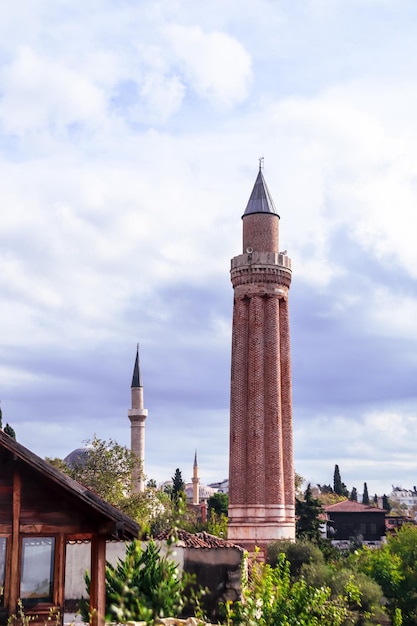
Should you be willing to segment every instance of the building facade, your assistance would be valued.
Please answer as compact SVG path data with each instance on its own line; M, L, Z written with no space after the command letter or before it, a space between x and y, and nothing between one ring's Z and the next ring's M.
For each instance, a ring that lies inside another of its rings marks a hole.
M260 547L281 538L294 540L295 536L295 509L292 421L292 403L288 295L292 275L290 259L285 252L279 252L279 218L260 166L253 190L243 216L243 252L231 260L231 279L234 291L231 374L229 489L229 512L228 539L251 550L256 546Z

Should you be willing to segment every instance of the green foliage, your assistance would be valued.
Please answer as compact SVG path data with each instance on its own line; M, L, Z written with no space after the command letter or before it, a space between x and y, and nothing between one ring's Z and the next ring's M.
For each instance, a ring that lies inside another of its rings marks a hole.
M228 522L228 518L224 513L218 514L212 510L208 518L207 525L207 531L211 534L225 539L227 538Z
M208 515L214 512L218 515L224 514L227 518L228 512L228 503L229 501L228 494L219 492L215 492L207 501L208 511Z
M15 440L16 440L16 435L14 430L7 422L4 428L4 430L2 424L2 411L0 407L0 428L1 430L2 428L4 432L4 433L8 435Z
M370 503L368 491L367 483L365 481L364 485L362 503L369 506Z
M6 425L4 428L4 433L8 435L15 440L16 440L16 436L15 431L7 422Z
M275 568L284 554L289 564L290 569L290 573L293 578L300 576L303 565L308 564L324 564L324 557L322 552L316 544L305 541L298 541L294 542L283 540L279 540L268 545L267 550L267 563Z
M353 487L349 498L352 501L356 501L358 500L358 496L356 487Z
M126 447L119 444L111 439L105 441L95 437L91 440L84 441L88 451L81 459L70 468L64 461L53 459L46 459L51 463L74 479L93 491L102 498L122 510L126 510L127 499L131 493L131 484L133 471L137 469L139 462L134 454Z
M405 626L414 626L417 622L417 527L410 525L404 525L395 535L387 537L387 543L377 549L372 550L365 548L350 556L350 560L357 569L372 577L380 586L388 602L387 609L391 616L393 623L401 623Z
M88 446L88 453L82 459L71 468L62 459L45 459L55 467L92 490L98 495L130 516L140 524L142 537L147 536L154 531L158 532L166 528L171 527L173 516L171 500L167 494L157 489L155 481L150 481L144 491L140 493L132 493L131 488L132 473L138 469L138 461L136 456L126 447L120 445L111 439L106 441L94 437L92 441L83 442Z
M390 512L392 507L391 506L389 502L388 498L386 494L384 494L382 500L382 508L388 512L388 513Z
M329 484L322 484L324 485L319 484L317 485L320 492L320 494L333 494L334 492L332 486Z
M342 482L339 467L336 463L335 467L334 472L333 491L338 495L346 497L349 497L349 493L345 484Z
M181 493L185 491L185 484L182 478L182 476L181 472L179 468L177 468L173 477L172 478L173 487L172 488L172 498L175 500Z
M124 624L129 621L144 621L150 624L156 619L162 617L179 617L184 604L184 591L185 585L182 579L178 577L177 566L172 561L160 555L160 548L151 540L144 551L139 541L135 541L127 546L125 559L118 559L116 566L106 563L106 620ZM84 621L89 622L88 609L85 602L82 608L82 616ZM87 572L85 578L87 593L89 593L91 579Z
M319 517L323 510L323 509L319 500L313 497L310 484L309 483L304 495L304 500L296 499L296 505L295 509L296 515L296 534L297 538L306 540L320 542L320 529L321 521Z
M330 589L325 587L315 588L308 585L303 578L293 582L290 575L290 565L285 556L281 553L274 568L267 564L255 562L252 567L250 578L244 580L243 597L240 602L225 604L226 625L265 626L341 626L349 614L342 597L333 602L330 597Z

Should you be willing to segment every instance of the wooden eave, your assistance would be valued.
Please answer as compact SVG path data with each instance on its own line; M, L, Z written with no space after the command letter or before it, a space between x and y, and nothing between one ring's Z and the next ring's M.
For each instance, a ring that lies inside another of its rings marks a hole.
M81 484L71 478L32 452L0 430L0 447L8 451L14 460L19 460L55 484L70 497L74 498L85 505L99 515L105 518L105 522L102 526L102 531L108 539L132 540L139 535L139 525L131 518L105 501L96 494Z

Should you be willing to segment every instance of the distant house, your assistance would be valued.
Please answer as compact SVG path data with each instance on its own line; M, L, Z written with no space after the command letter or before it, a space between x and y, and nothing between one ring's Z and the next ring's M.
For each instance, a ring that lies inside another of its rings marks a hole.
M417 491L415 486L411 489L404 489L401 487L392 485L392 492L388 495L389 499L398 504L399 507L406 511L414 507L417 507Z
M396 533L403 525L415 525L415 520L407 516L402 516L391 514L387 514L385 519L386 529L386 533L391 535Z
M363 504L353 501L345 500L334 504L323 506L326 518L327 536L335 546L343 547L355 541L365 544L372 545L379 545L382 541L385 534L385 521L386 511L377 507Z
M106 543L108 539L131 540L138 536L139 528L135 521L104 501L95 494L70 478L33 453L0 430L0 622L6 623L9 615L15 613L18 601L22 601L25 612L34 624L46 624L51 610L59 613L62 619L64 612L64 587L66 567L66 543L74 541L91 541L91 579L90 608L96 625L104 624Z

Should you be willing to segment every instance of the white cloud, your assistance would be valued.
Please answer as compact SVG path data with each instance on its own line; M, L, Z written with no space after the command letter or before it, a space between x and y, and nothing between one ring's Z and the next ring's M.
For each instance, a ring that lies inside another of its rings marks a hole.
M99 124L105 112L105 99L99 89L85 76L66 67L58 61L42 58L34 51L28 48L21 48L12 62L8 65L4 66L0 74L0 88L3 94L0 103L0 122L5 132L20 134L46 127L53 131L61 132L67 125L79 123Z
M309 419L308 429L295 418L295 468L308 481L324 484L332 484L334 465L338 464L341 471L342 479L350 490L355 485L360 493L364 482L367 482L370 493L390 493L392 484L400 484L411 489L413 484L416 468L414 440L417 433L417 414L408 408L399 411L388 409L364 410L362 414L355 417L340 409L336 415L317 415Z
M247 98L252 74L250 56L239 42L228 34L221 32L215 32L205 33L202 28L198 26L189 27L173 24L164 28L170 42L178 64L192 89L201 97L209 101L216 106L230 108L242 102Z

